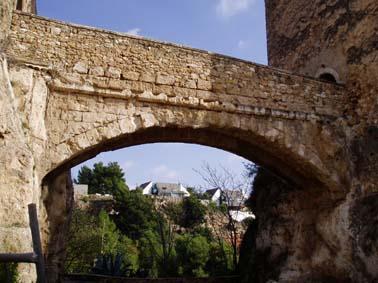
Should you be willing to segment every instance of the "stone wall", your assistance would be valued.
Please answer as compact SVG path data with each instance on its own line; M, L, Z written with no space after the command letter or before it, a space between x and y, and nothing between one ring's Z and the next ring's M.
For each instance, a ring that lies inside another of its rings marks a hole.
M150 142L175 141L203 144L231 151L263 165L291 181L292 192L278 191L279 203L257 217L267 217L266 226L256 233L261 250L274 243L273 255L262 253L267 266L273 263L279 251L288 250L277 276L283 283L328 274L362 283L377 278L376 235L375 223L377 147L376 142L375 93L374 64L365 64L374 60L374 48L358 48L351 58L360 58L364 64L345 63L336 48L324 53L310 46L317 34L307 22L307 12L314 17L324 8L324 16L332 18L334 11L343 14L336 3L333 9L309 5L315 14L306 8L307 1L291 1L289 5L267 1L270 63L314 76L314 69L310 57L329 59L339 63L324 65L336 70L348 86L333 84L232 58L185 47L84 27L66 24L14 11L8 39L3 42L0 76L0 162L5 169L0 172L0 249L5 252L31 250L26 206L30 201L38 204L50 279L55 282L64 252L64 234L68 225L72 194L68 171L71 167L103 151ZM11 19L9 9L14 1L0 5L6 23L1 28L6 31ZM347 18L343 15L334 28L330 27L328 42L335 38ZM282 212L286 226L272 220L271 211ZM21 276L25 283L33 279L28 274L30 267L24 266ZM368 45L375 45L370 25L363 38L373 38ZM354 86L350 74L360 75ZM376 5L366 2L367 11ZM277 24L289 28L283 32ZM315 270L313 274L306 273L311 267ZM299 25L299 31L290 31ZM304 19L295 21L300 14Z
M248 247L252 258L244 257L244 261L249 260L250 268L256 272L248 272L247 267L243 270L250 277L254 278L254 282L267 282L271 280L279 282L296 282L300 283L315 282L368 282L369 277L364 277L363 272L354 262L355 256L350 245L343 246L339 239L345 235L347 231L337 231L344 235L333 234L331 230L333 225L323 222L323 216L333 209L340 201L332 202L317 192L307 191L294 186L263 168L260 168L253 184L254 190L250 200L252 208L256 215L256 221L253 226L249 240L254 243ZM343 221L343 217L337 217L334 221Z
M0 158L0 221L0 252L32 252L31 237L28 220L27 205L33 202L39 204L40 200L39 187L39 181L35 171L35 165L33 155L27 135L25 134L20 113L18 111L16 99L11 84L8 69L7 60L0 53ZM26 265L22 265L20 269L20 279L26 281L34 272L31 266Z
M2 52L5 47L7 43L6 39L10 28L13 12L17 8L21 8L22 11L36 14L36 0L4 0L0 2L0 52Z
M10 77L7 58L3 52L9 42L7 38L11 22L12 12L16 4L15 0L0 1L0 169L0 200L1 204L0 215L0 252L29 252L32 250L30 229L28 223L27 204L31 202L39 202L39 196L36 192L35 176L33 167L34 163L33 157L26 137L23 131L22 123L17 108L15 96L10 81ZM28 280L35 272L32 266L24 264L20 266L20 280Z
M292 134L286 133L287 151L295 151L311 162L325 168L335 159L326 157L327 161L315 156L320 149L316 144L307 149L306 141L313 143L309 137L298 144L298 126L309 131L318 131L327 127L327 123L337 120L343 113L345 106L344 88L243 61L188 48L82 27L70 25L20 13L14 15L11 37L12 45L8 48L7 53L14 63L15 69L27 66L42 71L47 79L47 84L51 94L48 99L46 124L46 133L40 129L36 132L42 141L48 135L50 143L47 147L56 148L55 155L42 159L47 173L71 157L76 156L103 140L109 140L130 131L122 121L135 121L133 131L138 130L138 116L149 118L149 127L172 123L175 127L187 124L191 128L195 125L217 128L238 127L240 117L269 121L274 121L275 125L260 123L260 129L252 129L258 136L269 135L263 138L275 143L286 124L293 124ZM126 103L137 107L120 111L120 105ZM258 123L251 120L245 127L257 127ZM165 108L174 110L170 116ZM95 136L87 136L91 133L96 128ZM185 116L178 113L185 108ZM324 139L328 139L328 133L324 132ZM281 129L269 131L268 128L277 128ZM224 117L235 117L228 120Z
M282 71L219 55L180 46L152 41L100 30L76 26L15 12L10 39L12 42L7 51L8 56L17 60L44 66L52 66L55 73L53 76L56 80L53 87L58 90L68 84L76 91L93 92L97 89L107 89L109 95L126 96L130 94L120 92L126 89L139 93L151 89L154 95L162 93L169 97L178 97L183 96L193 105L203 102L208 102L208 106L219 111L228 109L243 112L243 107L257 107L261 111L278 117L296 119L315 119L319 116L339 117L344 109L344 88L332 85L322 84L309 78L299 77ZM276 110L277 113L272 113L267 110Z
M6 40L10 26L12 17L13 10L16 4L16 0L5 0L0 2L0 51L3 51Z
M377 98L378 88L376 77L378 70L378 20L378 2L373 0L355 1L284 1L273 1L267 0L266 5L269 54L269 64L307 75L316 76L324 72L334 74L339 81L345 84L349 101L348 110L344 113L347 126L345 132L352 163L350 168L353 179L349 195L334 208L324 212L319 216L317 228L330 231L325 239L330 247L342 245L346 257L354 262L354 267L340 273L335 280L343 278L352 282L374 282L378 276L377 264L378 232L375 228L378 220L373 208L378 205L378 147L377 139L378 119L378 102ZM369 249L366 249L364 243L368 243Z

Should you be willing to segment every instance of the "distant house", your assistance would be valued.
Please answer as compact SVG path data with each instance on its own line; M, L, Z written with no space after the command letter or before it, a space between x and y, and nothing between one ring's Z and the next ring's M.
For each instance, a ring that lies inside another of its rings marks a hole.
M170 183L166 183L152 182L150 181L139 186L139 188L143 190L142 191L144 195L148 195L164 197L179 199L190 196L190 194L185 187L180 184Z
M212 202L216 204L218 206L225 202L225 200L226 199L222 198L222 190L220 188L216 188L214 189L210 189L205 191L205 194L207 198L208 199Z
M245 197L242 191L236 190L221 190L220 188L216 188L205 191L205 195L207 196L208 200L214 203L218 206L223 204L227 205L229 213L233 220L237 222L241 222L248 218L256 219L255 215L251 212L245 209L244 205Z
M245 197L241 191L237 190L226 190L228 189L223 190L219 188L213 188L215 189L210 189L205 191L205 194L209 200L219 206L220 205L224 204L232 208L238 208L244 206Z

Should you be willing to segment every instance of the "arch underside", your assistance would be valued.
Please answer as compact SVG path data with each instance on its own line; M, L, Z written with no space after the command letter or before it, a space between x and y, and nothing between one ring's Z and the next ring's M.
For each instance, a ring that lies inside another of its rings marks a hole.
M292 121L217 111L204 110L141 102L129 101L111 98L107 99L100 98L89 112L98 117L92 124L81 121L60 121L64 126L60 127L55 119L51 119L51 125L48 119L47 124L51 135L55 135L55 131L60 131L61 138L57 144L50 146L59 158L48 157L53 160L45 180L57 174L93 157L102 152L115 150L126 147L149 143L164 142L178 142L199 144L225 150L241 156L266 168L289 181L294 185L305 188L318 188L337 189L338 185L329 173L324 157L317 147L318 140L325 140L321 136L324 130L322 125L305 121ZM51 109L57 106L53 99L73 99L68 95L54 93L49 100L51 105L47 113L56 113L61 111L60 117L73 117L73 110ZM76 97L81 101L95 100L99 99L85 95ZM96 114L98 106L111 116ZM117 114L122 111L127 108L128 114L123 115ZM59 149L64 147L64 154L59 154ZM79 127L82 132L75 132Z
M224 133L219 129L203 129L181 128L166 127L162 128L156 127L138 130L131 134L125 134L115 138L108 140L89 148L85 151L71 158L49 174L55 174L62 170L66 170L94 157L100 153L108 151L112 151L132 146L152 143L171 142L188 143L202 145L220 149L239 155L252 162L270 169L275 173L297 184L317 185L321 185L320 181L310 173L302 172L293 168L283 159L268 152L253 142L244 140L241 138L238 139Z

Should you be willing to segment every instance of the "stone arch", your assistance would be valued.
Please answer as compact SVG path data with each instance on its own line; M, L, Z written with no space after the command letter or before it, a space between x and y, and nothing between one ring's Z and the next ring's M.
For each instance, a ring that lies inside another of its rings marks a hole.
M43 227L49 274L57 276L63 252L64 230L68 223L72 196L69 168L103 151L138 144L161 141L191 142L220 148L236 153L265 166L290 180L298 189L293 197L299 205L298 211L306 215L305 221L295 222L299 238L303 234L312 236L317 231L314 227L319 213L325 206L334 207L334 201L343 197L350 186L349 163L342 117L346 99L345 90L342 86L326 83L224 56L184 47L83 27L65 24L15 12L14 23L7 52L11 58L15 58L12 68L14 78L12 86L21 98L30 87L29 80L33 83L33 91L27 92L33 105L25 111L19 104L21 120L25 118L25 134L32 143L34 184L38 186L42 184L42 200L44 204ZM299 258L309 258L305 245L298 248ZM307 227L310 222L314 233L303 232L300 227ZM332 242L320 246L327 251ZM34 50L45 50L41 54ZM44 54L55 54L51 58Z
M337 83L341 83L341 81L339 75L333 68L327 67L322 67L317 70L315 77L325 81Z
M200 110L188 108L133 102L126 102L121 99L100 97L92 105L88 119L94 119L88 126L82 121L71 124L66 120L63 124L67 126L61 129L55 120L53 124L46 123L50 132L48 136L61 135L61 139L57 137L58 145L49 145L54 149L46 159L52 161L43 182L46 208L50 231L47 247L48 260L50 269L58 268L61 246L64 241L64 234L69 212L69 203L73 193L69 191L70 179L69 169L74 166L102 152L142 144L158 142L177 142L194 143L219 148L237 154L262 165L290 181L292 186L308 191L310 197L323 195L333 202L334 195L341 196L340 181L330 175L318 144L319 141L327 143L331 148L335 145L329 135L327 125L320 126L315 123L267 119L255 116L235 114L220 111ZM57 110L54 99L59 100L64 107L72 97L53 92L49 101L54 105L54 113L48 111L52 116ZM85 105L95 98L87 95L77 95L74 99L79 104ZM75 111L66 110L63 116L73 118ZM102 116L98 110L101 108L107 114ZM55 270L49 274L59 274ZM123 116L116 116L125 111Z
M342 181L338 176L332 175L327 161L321 160L325 157L321 150L324 142L328 142L330 151L339 151L340 147L330 139L327 126L303 121L284 121L280 119L273 120L264 118L217 111L195 109L133 102L126 102L126 110L124 100L113 98L100 98L90 112L85 112L90 123L63 121L64 127L60 133L55 132L56 120L51 130L53 135L60 135L62 139L56 145L52 144L51 148L56 148L48 158L51 162L46 169L47 173L47 178L57 172L70 168L102 152L140 144L158 142L184 142L205 145L226 150L244 157L249 160L256 162L301 186L305 184L332 189L337 188ZM94 99L89 96L78 96L76 102L85 104ZM67 110L64 115L71 118L80 112ZM98 108L106 111L105 115L99 113ZM65 99L71 99L58 94L53 95ZM321 139L322 145L318 144Z

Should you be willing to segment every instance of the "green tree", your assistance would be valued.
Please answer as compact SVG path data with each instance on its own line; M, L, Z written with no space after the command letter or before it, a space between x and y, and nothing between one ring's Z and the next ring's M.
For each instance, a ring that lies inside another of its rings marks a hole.
M18 277L17 264L15 263L0 263L0 282L10 282L14 283L18 282Z
M191 195L190 197L184 199L182 203L182 208L183 216L182 220L181 225L182 226L186 228L193 228L201 224L205 221L206 212L206 208L200 201L197 197Z
M158 267L157 250L158 252L158 235L151 230L148 230L141 236L138 242L139 260L138 262L139 266L139 276L144 277L157 278L159 274Z
M123 263L124 267L130 270L131 274L135 274L139 268L138 262L139 252L137 246L133 240L122 234L118 242L117 248L118 254L119 252L122 256Z
M64 267L66 273L86 273L90 272L96 258L101 252L101 235L97 217L90 215L87 211L76 208L73 209L72 218L67 241L67 254Z
M106 166L101 162L95 163L93 169L91 169L87 166L83 166L79 171L77 180L74 182L81 184L88 184L88 192L91 194L99 193L102 194L110 194L116 197L117 195L122 194L128 190L128 186L126 184L123 171L117 162L110 162Z
M101 235L101 255L107 255L113 258L118 255L122 256L122 261L121 270L127 270L133 273L137 270L138 252L136 246L132 240L126 236L121 233L118 229L116 225L110 218L108 214L102 209L99 215L99 227Z
M157 225L158 244L158 248L159 252L157 252L158 257L159 269L159 275L164 277L169 276L175 276L177 273L175 262L175 249L174 245L175 239L175 226L173 222L166 218L163 214L158 212Z
M210 247L208 242L206 238L202 236L193 236L189 234L185 234L178 237L176 241L177 260L180 266L179 271L181 275L188 276L203 277L208 275L205 271L206 264L209 258L209 253Z
M118 231L116 226L112 220L110 219L108 214L103 210L101 210L99 214L99 226L101 237L101 254L108 254L115 255L117 252L118 245L121 237L121 235Z
M98 217L91 215L87 211L76 208L74 208L68 241L67 251L67 255L65 263L65 272L70 273L88 273L92 270L95 260L105 256L113 258L120 254L122 260L121 269L135 272L138 268L137 264L138 260L138 252L136 246L133 241L121 233L105 211L101 211Z
M209 255L209 259L206 265L206 270L210 276L224 276L233 274L234 271L233 266L233 252L232 248L229 244L224 241L219 242L211 242L210 246Z
M186 228L193 229L197 227L205 221L205 217L207 212L206 206L204 206L201 202L194 194L189 197L185 198L182 202L174 203L169 203L165 206L164 210L164 214L168 215L169 218L176 224L182 227Z
M118 228L122 231L122 233L134 240L138 240L147 230L155 230L157 223L157 217L152 199L144 196L140 190L135 190L131 191L126 191L116 197L114 209L118 212L118 215L113 216Z

